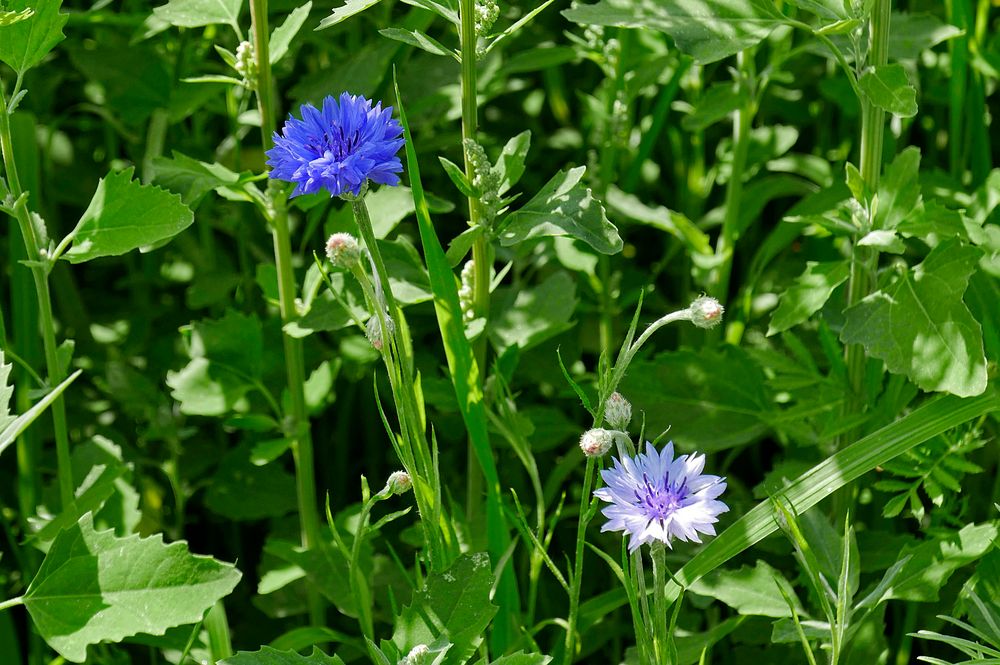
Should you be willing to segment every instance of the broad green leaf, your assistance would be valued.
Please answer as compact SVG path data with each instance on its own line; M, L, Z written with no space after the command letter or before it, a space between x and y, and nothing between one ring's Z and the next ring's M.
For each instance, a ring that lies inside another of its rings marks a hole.
M205 505L213 512L231 520L257 520L272 517L280 517L295 511L297 505L295 478L278 465L258 466L251 462L250 446L240 446L229 452L215 471L204 498Z
M194 205L209 191L236 186L252 177L248 172L239 174L217 163L205 163L174 151L171 158L159 157L153 160L154 182L181 196L182 201L187 205Z
M875 228L879 230L894 230L906 219L920 209L921 195L918 177L921 158L920 149L911 146L899 153L887 168L878 188L878 207L875 213Z
M366 10L372 7L380 2L380 0L346 0L343 6L334 9L331 15L323 19L315 30L319 30L334 26L342 21Z
M848 279L850 270L849 263L845 261L822 262L808 262L806 269L781 296L779 305L772 316L767 334L770 335L787 330L805 321L822 308L837 287Z
M801 614L803 611L789 582L775 569L763 561L757 560L755 567L744 566L734 571L719 569L695 582L690 588L690 592L715 598L735 609L739 614L767 616L777 618L790 616L791 611L779 589L779 585L784 588L788 596L794 600L797 612Z
M662 353L649 360L633 362L621 386L621 392L632 401L634 417L645 413L647 438L653 438L669 428L669 438L686 450L715 451L749 443L767 432L771 408L764 375L747 354L739 348L727 346L717 350L702 348L696 351L686 350Z
M356 616L356 602L350 588L349 562L337 548L326 541L308 551L296 543L270 538L264 548L265 553L275 556L293 566L297 574L295 578L305 576L308 583L318 590L322 595L341 611L351 616ZM271 589L266 586L266 580L262 577L258 591L259 595L271 593L278 589ZM363 552L361 565L367 570L371 570Z
M849 18L849 14L845 7L846 3L842 0L789 0L789 4L808 11L821 18L841 20Z
M729 82L713 84L702 96L688 114L682 119L681 124L684 129L690 132L701 131L722 120L735 111L741 108L750 100L745 87Z
M458 0L429 0L404 0L405 3L426 9L435 13L458 26L460 26Z
M923 51L943 42L959 36L963 31L956 26L944 23L934 15L927 13L917 13L893 12L890 23L889 34L889 58L893 61L917 59Z
M34 14L34 10L29 7L18 11L12 11L0 10L0 27L4 27L28 19Z
M156 17L167 22L176 27L199 27L214 24L228 24L239 32L239 16L244 0L170 0L167 4L154 8L153 12Z
M911 117L917 114L918 107L916 101L916 90L910 83L903 66L897 63L880 65L864 73L858 82L861 88L872 103L888 112L904 117Z
M16 416L11 414L10 405L10 401L14 392L14 388L9 382L12 365L4 362L4 354L3 349L0 349L0 432L5 429L16 420Z
M928 391L949 392L959 396L979 395L986 389L987 378L981 326L972 316L962 299L981 252L954 239L936 246L922 263L897 275L885 286L845 311L846 322L840 337L846 343L862 343L869 354L884 361L891 372L908 376L918 387Z
M485 553L461 555L447 571L429 576L423 588L415 593L412 601L396 619L392 642L403 655L418 644L429 645L437 640L442 639L452 644L441 665L455 665L465 662L475 651L497 609L490 600L493 577L489 556Z
M7 11L22 13L31 10L31 14L26 18L4 25L0 24L0 60L8 65L19 74L23 74L36 65L65 37L62 30L69 16L60 12L61 0L8 0L2 8Z
M292 40L307 20L312 7L312 0L292 11L281 25L273 30L269 43L269 60L272 65L277 64L287 52Z
M801 514L866 473L907 451L946 431L1000 409L1000 395L993 391L979 397L962 399L949 395L930 400L907 415L841 450L800 476L780 492L790 509ZM778 530L778 521L772 501L768 499L760 502L713 539L674 574L676 584L672 582L667 587L668 599L678 598L681 586L690 587L694 582ZM627 604L628 600L623 589L614 589L585 602L581 607L581 629L586 630L596 625L610 612Z
M540 284L516 292L508 289L498 290L493 300L493 311L491 317L490 334L493 341L501 351L516 345L523 351L536 345L566 330L569 326L577 305L575 281L566 273L561 271L553 274Z
M499 176L501 183L499 189L499 194L505 194L519 181L524 172L526 156L530 148L531 136L530 130L526 130L511 138L505 145L497 161L493 167Z
M898 236L895 231L889 230L877 230L868 233L857 241L857 246L866 247L870 247L881 252L897 254L902 254L905 250L905 245L901 237Z
M62 256L74 264L100 257L121 255L138 248L143 249L172 238L192 224L194 219L193 212L182 202L180 197L157 187L145 185L131 179L134 168L110 174L101 180L89 205L72 233L72 246Z
M691 254L709 256L715 254L709 236L684 215L661 206L651 207L643 203L636 197L613 186L608 190L607 203L616 215L624 216L638 223L652 227L668 233L684 244Z
M181 412L193 415L221 415L244 406L244 396L253 389L261 371L263 351L263 336L261 324L255 316L249 316L230 310L220 320L205 320L194 323L185 330L187 337L187 348L191 361L180 372L167 372L167 385L172 389L171 395L180 402Z
M784 19L774 8L770 0L602 0L596 4L579 6L562 12L567 19L583 24L659 30L671 35L679 49L692 56L698 64L708 64L722 59L755 45L765 39L775 28L784 23Z
M571 236L583 241L600 253L613 254L621 251L623 244L616 228L607 218L603 205L593 197L592 190L581 182L586 169L582 166L565 171L561 171L548 182L537 195L521 208L507 216L501 223L499 237L503 246L510 246L531 239L548 236Z
M315 646L310 656L304 656L294 651L281 651L268 646L263 646L259 651L247 652L242 651L225 659L218 661L218 665L343 665L343 661L337 656L327 656Z
M88 645L108 641L115 642L138 633L162 635L167 628L196 622L221 598L229 594L241 578L241 573L233 566L208 557L192 555L183 540L165 545L160 534L145 539L135 535L120 539L110 531L94 531L92 515L88 514L57 537L23 598L36 628L50 646L66 659L76 663L86 661Z
M170 108L174 99L183 99L181 89L177 88L173 71L168 69L160 53L150 43L130 44L92 40L73 40L66 48L73 65L84 75L91 84L100 84L102 91L102 105L117 114L119 120L139 132L145 131L145 123L156 111ZM212 92L212 86L205 86L206 91ZM172 122L178 122L183 118L172 118Z
M400 28L388 28L379 30L379 33L388 38L397 41L419 48L431 54L443 56L449 56L457 59L458 57L455 52L449 49L433 38L419 30L408 30Z
M885 595L885 599L896 599L920 602L930 602L938 600L938 591L948 580L955 570L976 560L994 548L998 533L997 525L991 523L979 524L968 524L955 535L936 538L902 551L900 557L910 557L898 575L895 582Z

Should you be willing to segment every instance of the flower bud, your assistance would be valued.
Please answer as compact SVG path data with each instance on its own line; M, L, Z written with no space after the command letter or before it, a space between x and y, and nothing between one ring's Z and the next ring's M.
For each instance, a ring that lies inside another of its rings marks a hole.
M375 349L381 351L383 348L384 342L378 316L373 314L369 319L366 325L366 337ZM390 336L394 333L394 324L391 318L386 313L385 320L387 332Z
M706 329L712 329L721 322L725 310L723 306L714 298L707 296L701 296L692 302L689 308L691 315L691 321L695 326Z
M251 89L255 89L257 81L257 71L254 51L252 42L247 41L242 41L238 46L235 55L236 60L235 65L235 69L243 78L246 85Z
M615 392L610 395L605 404L604 414L605 420L613 429L617 430L626 431L631 420L632 414L631 404L618 392Z
M615 441L616 432L599 428L594 428L584 433L580 440L579 444L581 449L587 457L600 457L607 453Z
M411 649L409 653L402 659L398 663L398 665L424 665L426 658L430 652L429 647L423 644L419 644Z
M332 264L338 267L349 269L353 267L360 261L361 251L358 241L353 235L346 233L336 233L330 236L326 244L326 254Z
M399 495L408 492L412 487L412 479L406 471L395 471L388 477L384 491L388 490L391 495Z

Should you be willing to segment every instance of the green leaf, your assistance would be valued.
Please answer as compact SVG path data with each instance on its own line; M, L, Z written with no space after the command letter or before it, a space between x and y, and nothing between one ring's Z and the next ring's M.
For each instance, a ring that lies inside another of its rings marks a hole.
M438 159L447 174L460 193L469 198L481 198L482 192L471 183L462 169L457 165L443 156L439 156Z
M526 130L511 138L505 145L497 161L493 167L499 176L501 182L498 193L502 195L510 190L520 179L524 172L526 156L530 148L531 136L530 130Z
M380 2L380 0L346 0L344 5L333 10L332 14L321 21L316 30L319 30L331 27L352 16L362 12L372 7Z
M60 12L61 0L8 0L3 8L10 12L22 12L34 10L27 18L0 26L0 61L4 62L21 75L36 65L60 42L65 38L62 30L68 19L68 15Z
M214 24L229 24L239 33L239 15L244 0L170 0L167 4L154 8L153 12L155 16L177 27L199 27Z
M172 389L171 395L180 402L181 412L193 415L220 415L242 407L244 395L255 387L254 382L260 375L263 352L263 336L261 324L255 316L249 316L230 310L220 320L205 320L194 323L186 329L188 354L192 360L180 372L167 372L167 385Z
M701 131L722 120L732 113L743 107L750 100L745 87L730 82L713 84L701 97L689 113L682 119L681 124L684 129L690 132Z
M214 513L234 521L260 519L283 516L294 511L297 505L295 478L278 465L258 466L251 461L250 446L245 445L233 449L227 454L213 474L211 482L204 497L204 503Z
M846 322L841 334L842 342L863 344L869 354L883 360L891 372L907 376L923 390L948 392L961 396L979 395L987 388L987 378L981 326L972 316L962 299L981 252L953 238L936 246L921 264L898 275L886 286L845 311Z
M30 424L34 422L68 387L75 380L80 376L83 370L77 370L54 389L47 394L27 411L8 424L0 433L0 454L16 440Z
M956 26L944 23L934 15L927 13L917 13L893 12L890 23L889 52L889 59L895 61L917 59L923 51L943 42L959 36L964 32Z
M241 573L233 566L205 556L192 555L183 541L165 545L160 534L145 539L135 535L120 539L110 531L94 531L92 516L88 513L75 525L59 534L24 596L24 602L38 631L52 648L71 662L84 662L87 657L87 645L117 640L139 633L162 635L167 628L196 622L220 599L229 594L241 578Z
M278 63L287 52L292 40L307 20L312 7L312 0L292 11L281 26L275 28L270 37L269 44L269 60L272 65Z
M72 233L72 246L62 256L74 264L100 257L121 255L137 248L144 249L171 238L191 225L194 219L193 213L182 201L180 197L158 187L143 185L131 179L134 169L131 167L101 179L90 204Z
M895 231L887 230L877 230L868 233L857 241L857 246L870 247L881 252L897 254L902 254L905 250L905 245L901 237L898 236Z
M398 28L388 28L379 30L379 33L388 38L397 41L419 48L434 55L445 56L449 56L456 59L459 59L456 53L449 49L433 38L418 30L410 30Z
M763 374L746 353L739 348L727 346L717 350L707 348L661 353L651 360L633 362L620 390L632 400L634 414L645 413L647 438L651 439L669 428L669 437L682 448L704 451L715 451L747 443L763 435L769 428L770 399Z
M257 652L239 652L235 655L219 661L217 665L343 665L343 660L337 656L327 656L315 646L310 656L304 656L294 651L281 651L268 646L264 646Z
M491 662L490 665L546 665L552 661L552 657L536 653L525 653L521 651L516 653L504 656Z
M607 203L616 215L624 216L638 223L652 227L668 233L684 244L688 251L695 255L711 256L715 254L709 236L684 215L661 206L653 208L643 203L636 197L613 186L608 189Z
M540 284L517 292L507 289L499 290L493 301L490 330L491 338L501 352L515 344L523 351L536 345L567 329L575 311L577 303L575 282L566 272L560 271L553 274Z
M613 254L621 251L623 244L616 228L607 218L603 205L593 197L591 190L581 182L586 167L577 167L566 171L561 171L548 182L537 195L517 211L508 215L502 223L499 237L503 246L511 246L529 239L550 236L571 236L583 241L600 253Z
M917 114L918 107L916 101L916 90L910 83L903 66L897 63L880 65L864 73L858 82L861 88L872 103L888 112L904 117L911 117Z
M11 415L10 402L14 392L13 386L9 384L10 373L12 369L12 364L5 363L4 352L0 348L0 432L5 429L16 420L16 416Z
M918 178L921 156L919 148L910 146L897 155L887 169L879 184L878 193L878 207L875 213L875 228L881 230L894 230L906 219L921 209L921 195Z
M412 601L396 619L392 641L401 653L405 654L418 644L429 645L439 639L452 643L441 665L455 665L466 662L482 640L485 630L498 608L490 600L493 578L489 555L482 553L461 555L447 571L429 576L423 588L415 593Z
M788 596L794 600L797 613L802 615L803 611L789 582L775 569L763 561L757 560L755 567L744 566L737 570L717 570L694 583L689 590L694 593L715 598L735 609L739 614L767 616L777 618L791 616L791 611L779 589L779 585L784 588Z
M18 22L26 20L34 14L34 10L29 7L18 11L10 11L0 10L0 27L8 26Z
M770 335L787 330L805 321L822 308L837 287L848 279L850 271L849 263L845 261L823 262L808 262L806 269L781 296L779 305L772 315L767 334Z
M938 591L948 580L955 570L980 558L994 547L998 533L997 525L990 523L979 525L969 524L952 536L936 538L913 547L904 548L899 557L910 557L898 575L894 583L885 595L885 599L896 599L920 602L938 601Z
M720 60L757 44L766 38L775 28L784 23L784 19L767 0L602 0L595 4L576 7L562 12L567 19L583 24L659 30L671 35L679 49L692 56L698 64L707 64Z
M171 158L159 157L153 160L154 182L181 196L182 201L187 205L193 206L209 191L238 186L242 182L248 181L252 176L249 172L237 173L220 164L203 162L174 151Z

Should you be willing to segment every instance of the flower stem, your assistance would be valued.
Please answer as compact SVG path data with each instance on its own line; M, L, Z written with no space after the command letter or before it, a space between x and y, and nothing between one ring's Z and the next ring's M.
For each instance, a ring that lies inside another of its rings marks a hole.
M304 354L301 341L283 333L287 382L291 406L286 427L291 438L296 470L297 497L301 523L302 545L308 549L320 547L321 535L316 499L314 458L310 427L304 394L305 372ZM268 0L250 0L253 45L258 74L257 98L261 119L262 146L266 152L273 144L272 134L276 127L272 79L269 57ZM270 216L279 289L279 307L282 323L288 323L296 317L295 302L296 284L294 274L285 193L270 187L268 201L272 208ZM310 621L315 625L324 625L322 600L314 586L309 584Z
M564 664L569 665L573 663L577 646L576 641L576 627L579 611L580 594L583 572L583 559L586 531L591 500L591 492L596 465L595 457L588 457L585 472L580 504L580 511L578 519L574 565L574 570L571 581L569 612L565 640Z
M25 200L20 200L15 208L16 217L24 243L27 257L32 263L31 268L38 300L39 314L49 387L56 387L65 377L58 356L52 305L48 279L49 268L41 253L35 229ZM63 397L59 396L51 406L56 444L59 490L63 511L75 506L75 489L70 460L70 446ZM10 195L16 200L23 194L14 157L12 134L5 94L0 86L0 146Z
M462 139L475 141L478 135L477 60L476 48L477 38L475 27L475 0L460 0L461 87L462 91ZM492 254L488 234L481 234L474 242L472 253L474 269L472 306L475 318L488 319L490 306L490 286L492 262ZM483 505L484 479L471 440L467 441L467 493L466 510L469 524L480 524ZM485 331L473 342L473 352L479 369L479 382L484 380L487 349L487 335ZM469 223L473 227L481 226L484 222L481 203L476 197L468 197ZM466 175L471 181L475 175L469 152L463 147L464 164Z
M669 641L670 637L667 630L667 615L668 605L666 595L666 584L669 578L666 567L665 548L664 544L658 542L651 545L651 557L653 566L654 604L653 617L653 637L654 651L656 655L655 662L659 665L670 665L671 661L670 656Z
M19 596L6 601L0 602L0 611L2 611L23 604L23 597Z

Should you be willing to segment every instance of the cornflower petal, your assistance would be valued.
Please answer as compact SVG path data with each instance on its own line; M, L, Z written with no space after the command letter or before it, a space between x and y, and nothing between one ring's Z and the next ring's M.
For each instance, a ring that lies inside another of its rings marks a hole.
M267 164L271 167L270 178L296 183L292 196L316 193L325 189L332 197L347 194L359 196L368 181L378 184L394 186L400 183L398 175L403 169L397 154L404 144L401 125L392 116L392 107L383 109L380 102L373 105L371 100L344 92L338 99L331 96L325 97L320 109L308 103L300 108L300 119L290 116L279 133L274 133L274 147L267 151Z
M718 516L730 509L717 498L726 490L725 478L704 474L705 456L697 454L675 456L672 441L659 451L648 441L645 451L633 457L614 458L613 467L600 472L605 486L594 491L594 496L610 504L601 511L608 521L602 526L602 531L619 531L630 535L629 549L632 553L643 544L659 541L672 547L672 540L700 543L703 535L713 536Z

